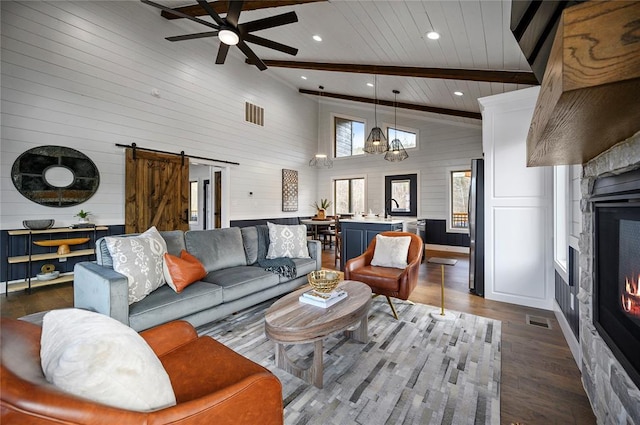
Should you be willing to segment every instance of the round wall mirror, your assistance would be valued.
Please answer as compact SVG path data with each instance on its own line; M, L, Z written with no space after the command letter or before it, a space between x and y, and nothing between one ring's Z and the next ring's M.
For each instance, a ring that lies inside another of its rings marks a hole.
M95 164L83 153L71 148L50 145L33 148L20 155L13 164L11 173L13 184L20 193L28 199L39 204L52 207L66 207L75 205L85 202L97 191L99 184L99 172Z

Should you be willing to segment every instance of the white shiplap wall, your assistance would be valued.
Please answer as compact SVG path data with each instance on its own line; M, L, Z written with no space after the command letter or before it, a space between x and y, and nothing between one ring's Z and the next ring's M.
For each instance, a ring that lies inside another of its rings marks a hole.
M80 207L93 211L95 221L106 224L124 223L124 153L114 145L134 142L141 146L238 162L231 170L230 220L313 214L312 203L322 197L332 197L332 178L364 175L367 179L367 208L382 212L384 175L415 172L419 174L419 217L438 219L446 218L447 168L468 166L471 158L482 157L480 123L473 125L443 120L430 115L398 110L398 126L419 129L419 149L409 151L410 159L397 164L384 161L380 155L336 160L333 170L317 172L306 165L319 146L330 153L332 125L330 118L332 112L362 118L367 122L367 135L374 121L372 105L325 101L321 110L320 139L317 143L317 100L299 95L294 87L285 86L281 80L244 64L244 57L232 49L225 66L214 65L217 42L210 40L194 40L182 43L168 43L163 37L191 31L189 23L163 20L155 9L138 2L2 2L1 125L0 228L20 227L24 218L54 218L59 225L72 224L77 208L46 208L23 198L11 184L10 167L19 154L32 147L48 144L72 147L86 153L100 169L101 181L98 193ZM281 213L281 168L299 170L299 212ZM243 122L245 100L265 108L265 128ZM393 108L378 107L378 123L382 126L393 122ZM151 96L152 89L158 89L160 97Z
M311 204L316 197L316 173L306 165L316 148L317 104L269 74L244 64L244 57L233 48L223 66L214 65L218 42L211 39L171 43L163 37L193 30L187 23L164 20L156 9L135 1L47 2L22 2L2 1L1 129L0 228L20 227L24 218L54 218L59 226L75 222L73 216L81 207L94 213L94 220L102 224L122 224L124 220L124 151L114 145L134 142L141 146L241 163L231 168L230 219L312 214ZM81 206L66 208L44 207L27 200L15 190L10 177L11 165L22 152L33 147L48 144L66 146L82 151L96 163L101 174L101 183L97 194ZM281 168L299 170L299 212L286 214L281 212ZM265 108L265 127L243 122L245 100ZM151 96L152 89L159 90L159 97Z
M319 171L318 183L318 198L333 198L333 180L339 178L365 176L367 189L366 210L370 209L375 213L384 213L384 177L388 175L412 173L418 173L418 217L432 219L446 219L447 213L448 168L470 168L470 159L482 157L482 130L480 121L475 125L442 120L432 117L428 114L397 109L397 125L401 128L410 128L418 130L419 140L419 148L408 150L409 159L398 163L386 162L381 155L367 155L335 159L333 169ZM320 109L321 121L319 149L327 154L333 151L333 128L332 117L336 115L356 118L365 121L365 138L375 123L373 105L361 105L349 102L328 101L324 99ZM377 124L384 130L394 123L394 108L377 106Z

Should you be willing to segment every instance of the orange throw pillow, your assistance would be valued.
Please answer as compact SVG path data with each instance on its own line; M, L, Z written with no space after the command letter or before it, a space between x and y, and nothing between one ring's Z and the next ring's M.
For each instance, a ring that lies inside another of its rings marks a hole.
M164 255L163 267L164 271L164 275L168 285L176 292L179 293L187 286L205 277L207 273L201 262L195 257L183 249L179 257L166 253Z

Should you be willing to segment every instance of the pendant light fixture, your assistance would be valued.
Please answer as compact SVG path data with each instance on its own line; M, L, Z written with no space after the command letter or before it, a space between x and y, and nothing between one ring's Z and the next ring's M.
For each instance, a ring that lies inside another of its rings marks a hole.
M309 161L309 167L324 168L333 168L333 162L326 154L318 153ZM321 118L321 101L322 95L324 88L323 86L319 86L318 114L318 140L320 140Z
M375 92L374 107L374 113L375 127L371 131L365 143L364 150L367 153L376 154L380 154L385 153L388 149L388 145L387 140L382 129L378 127L377 122L377 74L374 78L374 88Z
M394 139L389 143L389 148L385 154L384 159L388 161L394 162L398 162L408 158L408 155L401 142L397 137L397 96L400 92L397 90L393 90L394 96Z

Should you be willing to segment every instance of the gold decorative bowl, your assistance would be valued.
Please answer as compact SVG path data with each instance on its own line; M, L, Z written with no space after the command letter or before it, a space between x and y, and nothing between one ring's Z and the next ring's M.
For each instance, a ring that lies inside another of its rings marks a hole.
M339 283L341 279L340 273L335 271L329 270L317 270L313 271L307 275L309 284L315 291L323 293L328 293L332 291L336 288Z

